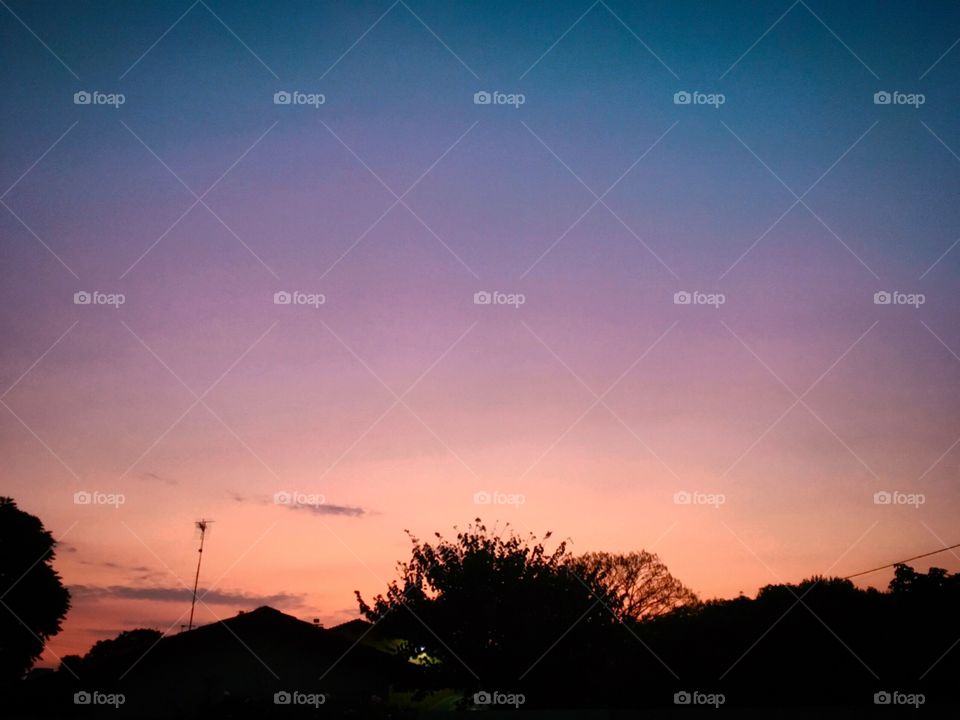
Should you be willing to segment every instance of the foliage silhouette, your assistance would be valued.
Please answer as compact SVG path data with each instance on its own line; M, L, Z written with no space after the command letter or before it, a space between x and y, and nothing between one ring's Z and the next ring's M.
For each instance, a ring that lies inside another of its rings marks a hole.
M87 654L81 658L74 656L65 656L61 664L66 666L85 681L112 682L117 680L151 650L164 635L158 630L141 628L122 632L116 638L97 641Z
M899 565L887 591L861 590L847 579L815 576L796 584L776 584L761 588L756 597L701 602L650 553L569 555L563 542L551 553L535 537L499 536L478 521L450 541L437 534L435 543L420 542L415 536L410 560L399 565L400 577L369 605L356 593L363 614L402 641L399 652L409 658L434 661L435 682L469 691L477 687L526 693L528 707L635 707L672 705L674 692L694 688L725 693L732 705L872 705L874 693L886 689L921 692L951 703L947 690L960 667L960 656L949 652L960 634L960 577L935 567L923 574Z
M955 610L960 602L960 580L937 567L924 574L899 565L888 592L858 589L849 579L814 577L795 584L769 585L760 590L755 599L711 600L693 608L685 608L636 626L640 637L651 650L677 673L687 687L721 688L733 702L744 705L786 704L801 705L872 704L873 694L883 689L925 693L933 701L954 703L952 686L960 665L960 655L950 651L960 635L960 621ZM648 657L642 664L655 671L658 662Z
M698 596L673 576L657 555L643 551L624 554L597 552L587 553L571 560L571 566L578 574L598 577L612 599L611 608L621 620L631 619L637 621L663 615L680 607L696 605L699 601Z
M55 555L55 541L38 518L19 509L13 499L0 496L0 606L0 680L7 681L22 677L42 653L46 641L61 630L61 623L70 607L70 595L52 565Z
M422 542L410 534L413 546L410 560L399 565L400 579L389 584L385 595L378 595L370 605L356 592L361 611L369 621L380 624L385 632L402 639L398 650L403 656L432 665L438 682L469 688L492 688L506 691L522 682L531 685L583 680L582 658L592 658L618 623L605 606L616 600L600 581L598 571L591 569L578 575L570 563L571 557L563 541L551 552L533 535L523 538L508 529L502 536L478 520L450 541L437 533L435 543Z

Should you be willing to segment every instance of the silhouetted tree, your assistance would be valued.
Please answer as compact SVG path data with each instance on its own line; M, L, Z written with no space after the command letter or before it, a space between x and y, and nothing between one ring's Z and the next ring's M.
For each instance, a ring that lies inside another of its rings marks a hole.
M588 553L571 559L571 566L575 572L598 577L615 603L611 607L621 620L631 619L638 621L662 615L682 606L691 606L699 602L697 595L673 576L657 555L644 551L621 554L598 552Z
M582 688L590 681L583 676L584 664L601 660L601 647L616 621L603 605L611 600L593 569L574 574L564 542L551 552L533 535L523 539L508 529L503 536L487 529L479 519L450 541L437 533L435 543L422 542L408 532L413 543L411 560L399 564L400 579L389 584L386 595L378 595L370 605L356 592L361 612L371 621L401 640L399 651L410 659L431 663L444 682L463 688L480 688L509 691L541 681L552 686L579 678L578 687Z
M955 680L960 670L960 646L954 646L960 634L960 619L956 612L960 598L960 578L935 567L925 574L906 566L898 567L889 592L858 588L850 580L816 576L797 583L763 586L754 599L713 600L681 609L634 626L642 641L683 680L679 687L716 688L727 694L728 704L763 705L872 705L874 693L883 688L903 688L905 692L924 692L928 702L953 702ZM640 678L658 665L659 660L641 658L633 669Z
M105 682L117 680L155 646L162 636L159 630L141 628L122 632L115 638L97 641L79 663L72 659L71 669L76 671L78 665L81 671L76 673L84 680L94 679Z
M19 509L12 498L0 497L0 679L8 680L22 677L42 653L46 640L60 632L62 621L70 606L70 596L53 567L55 541L38 518Z
M83 671L83 659L80 655L70 654L62 657L59 665L58 672L68 674L75 678L80 678Z
M960 575L950 575L944 568L930 567L926 574L916 572L912 567L904 564L896 564L895 569L895 574L889 585L890 592L894 594L932 595L940 592L960 590Z

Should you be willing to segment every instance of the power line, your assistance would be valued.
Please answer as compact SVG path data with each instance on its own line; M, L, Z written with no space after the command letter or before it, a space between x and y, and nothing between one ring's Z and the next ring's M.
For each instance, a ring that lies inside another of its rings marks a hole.
M960 543L929 552L918 555L899 561L880 566L872 569L852 574L842 579L849 579L868 574L897 565L937 554L960 547Z

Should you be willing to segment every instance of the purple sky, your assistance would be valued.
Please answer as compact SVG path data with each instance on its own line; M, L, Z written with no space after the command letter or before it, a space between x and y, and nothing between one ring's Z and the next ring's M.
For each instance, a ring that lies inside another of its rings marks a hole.
M957 542L960 331L958 320L960 129L955 109L960 75L960 13L955 4L777 3L443 3L411 2L156 5L9 2L1 11L0 81L10 101L0 108L3 282L0 286L2 490L64 540L56 565L74 591L74 607L52 653L81 652L96 638L141 625L176 629L195 560L194 519L213 517L203 580L217 591L199 611L201 622L264 602L329 623L356 615L352 591L379 592L409 549L403 529L425 536L475 518L572 538L574 551L649 549L705 598L819 574L847 574ZM76 492L123 494L121 506L74 504ZM274 104L275 92L324 94L323 104ZM523 105L474 103L482 91L523 95ZM323 304L275 304L277 291L322 296ZM276 504L276 492L323 497L316 506ZM930 561L956 572L960 559L947 552ZM90 104L74 104L77 92L103 93ZM500 293L492 304L475 304L476 292ZM75 293L96 292L93 303L75 304ZM887 573L861 579L883 587Z

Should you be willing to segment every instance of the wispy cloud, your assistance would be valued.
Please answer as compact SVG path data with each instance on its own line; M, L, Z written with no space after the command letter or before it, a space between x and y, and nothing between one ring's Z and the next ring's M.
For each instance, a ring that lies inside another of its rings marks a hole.
M68 588L74 597L94 600L111 599L136 600L164 602L189 602L193 596L190 589L179 587L141 587L125 585L96 586L92 585L73 585ZM203 598L203 603L211 605L251 605L255 606L268 605L275 607L296 607L302 605L303 596L298 594L282 593L263 595L239 591L211 590L200 588L197 595Z
M148 481L158 482L170 485L176 485L180 483L175 479L166 477L154 472L144 472L139 475L140 479Z
M249 498L233 492L230 496L233 501L240 503L252 503L262 505L271 505L297 511L306 511L312 514L332 516L360 517L369 516L371 512L362 507L332 504L324 502L310 503L285 502L281 503L275 502L273 498L267 498L259 497Z
M83 565L111 570L119 572L129 576L128 579L135 579L139 581L148 581L152 579L157 579L165 575L165 573L144 565L131 565L109 560L96 560L82 559L77 562Z
M300 510L319 515L334 515L341 516L360 517L367 514L364 508L329 504L320 504L318 505L283 505L291 510Z
M128 566L112 561L103 561L79 560L81 564L112 569L139 572L151 572L151 569L146 566Z

